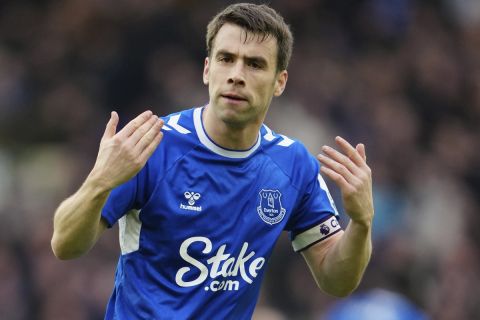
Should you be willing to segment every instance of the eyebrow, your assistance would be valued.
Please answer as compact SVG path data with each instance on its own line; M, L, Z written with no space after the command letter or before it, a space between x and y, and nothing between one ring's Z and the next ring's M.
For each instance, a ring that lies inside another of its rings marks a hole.
M260 56L246 56L245 59L248 62L254 62L259 64L263 66L267 66L268 64L268 62L264 57ZM219 50L216 54L215 56L218 57L220 56L233 57L236 55L226 50Z

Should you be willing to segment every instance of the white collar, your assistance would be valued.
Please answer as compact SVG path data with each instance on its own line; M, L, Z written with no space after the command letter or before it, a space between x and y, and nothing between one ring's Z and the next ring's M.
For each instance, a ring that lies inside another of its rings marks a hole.
M200 141L204 146L213 152L219 155L229 158L237 158L235 159L243 158L247 158L257 150L261 143L260 132L259 132L256 143L250 149L242 151L233 150L225 149L219 146L212 141L208 136L204 129L202 120L202 116L203 106L195 109L193 114L195 130Z

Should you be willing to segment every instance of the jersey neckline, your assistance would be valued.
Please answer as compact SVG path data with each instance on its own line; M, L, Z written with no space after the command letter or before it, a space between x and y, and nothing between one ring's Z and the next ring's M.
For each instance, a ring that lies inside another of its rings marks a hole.
M256 143L248 150L232 150L223 148L212 141L206 132L203 125L202 116L203 111L205 107L199 107L194 109L193 117L195 129L198 137L200 141L206 148L215 153L222 156L229 158L233 158L237 159L246 158L252 154L259 148L261 141L259 132Z

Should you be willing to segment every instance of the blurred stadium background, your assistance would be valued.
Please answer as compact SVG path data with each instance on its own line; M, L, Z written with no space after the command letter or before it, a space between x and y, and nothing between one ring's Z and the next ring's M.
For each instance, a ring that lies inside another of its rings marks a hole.
M356 142L365 142L374 177L376 213L374 224L374 251L371 263L358 294L399 297L431 319L480 319L480 234L477 229L480 224L480 0L346 0L336 1L294 0L273 1L269 3L281 13L292 26L296 41L286 93L273 102L267 124L275 130L302 140L315 155L325 143L331 144L335 135L342 135ZM207 89L202 85L201 74L205 52L204 35L207 22L227 1L203 1L113 0L15 1L1 0L0 5L0 234L0 318L8 320L27 319L103 319L104 308L112 288L114 270L119 249L116 232L108 232L90 254L75 261L61 262L54 259L49 243L52 230L52 215L59 202L77 188L93 164L99 140L111 110L117 110L123 123L148 107L160 115L207 102ZM345 300L328 297L317 290L300 255L294 255L286 235L279 240L264 283L256 319L335 319L335 310L356 297ZM373 299L357 316L389 305L385 299ZM370 315L364 319L421 319L406 313L396 318ZM332 190L338 202L338 192Z

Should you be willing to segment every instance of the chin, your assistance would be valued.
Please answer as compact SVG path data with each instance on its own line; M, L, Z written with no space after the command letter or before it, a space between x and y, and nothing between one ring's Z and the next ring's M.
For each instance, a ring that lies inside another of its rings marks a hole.
M228 125L232 127L243 127L248 121L247 117L244 116L246 115L237 114L239 113L229 110L226 112L222 112L221 117L220 117L223 122Z
M233 105L225 104L220 102L217 106L212 108L214 112L221 121L233 127L242 127L246 125L252 117L252 111L250 106L248 105L243 106L239 105Z

